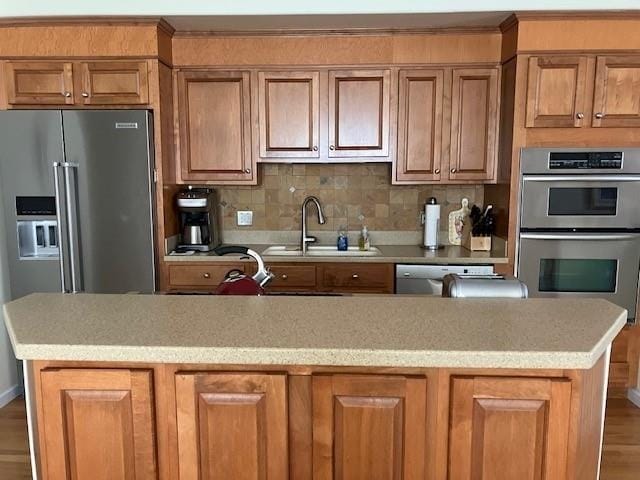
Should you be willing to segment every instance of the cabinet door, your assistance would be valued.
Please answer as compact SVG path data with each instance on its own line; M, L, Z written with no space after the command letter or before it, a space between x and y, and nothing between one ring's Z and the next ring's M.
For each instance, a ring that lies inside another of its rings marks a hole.
M332 376L314 376L313 382L313 480L425 480L426 434L426 379L388 376L361 376L336 375Z
M441 162L441 142L443 115L443 92L444 70L428 70L403 70L399 72L399 108L398 131L398 148L395 181L411 183L440 180Z
M250 73L245 71L237 72L178 72L178 115L180 134L180 162L183 181L201 181L207 183L256 183L255 167L251 152L250 107Z
M390 77L390 70L364 70L360 71L329 71L329 157L385 157L389 155Z
M526 127L579 127L583 126L586 91L587 61L586 57L565 57L561 56L541 57L536 56L529 59L526 116Z
M42 465L47 480L110 480L115 479L138 480L157 479L154 438L152 387L152 372L144 370L103 370L74 369L70 370L43 370L40 374L42 389L42 417L40 421L45 457Z
M74 104L73 73L73 65L69 62L7 62L4 69L5 73L5 83L7 90L7 100L9 105L70 105Z
M452 383L449 442L449 480L554 480L566 477L571 391L571 381L527 378L453 377Z
M493 68L453 69L452 93L451 142L450 151L449 180L492 180L495 176L497 149L497 136L499 103L498 96L498 70Z
M263 158L319 158L319 72L258 72L260 155Z
M592 127L640 127L640 56L602 56L597 58L595 84Z
M85 105L132 105L148 103L148 87L147 64L144 60L139 62L86 62L81 64L82 80L81 102Z
M182 373L176 376L177 425L180 480L216 480L221 479L256 480L287 479L288 473L286 381L285 375L248 374Z

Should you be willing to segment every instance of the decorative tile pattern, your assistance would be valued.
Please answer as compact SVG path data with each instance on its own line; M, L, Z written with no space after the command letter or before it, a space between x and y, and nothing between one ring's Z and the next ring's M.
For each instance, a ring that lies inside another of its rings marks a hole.
M303 199L309 195L316 195L322 204L326 219L325 225L315 225L314 207L310 205L309 216L315 230L336 231L341 227L351 230L360 230L363 224L373 231L421 231L420 216L424 204L429 197L435 196L442 207L443 222L451 211L459 208L461 199L466 196L471 203L483 204L484 190L483 185L439 185L405 186L391 185L391 166L387 164L352 164L318 165L262 164L260 186L226 186L216 187L219 199L223 230L300 230L300 210ZM253 225L249 227L237 227L235 212L239 210L250 210L254 212ZM447 230L444 222L442 230Z

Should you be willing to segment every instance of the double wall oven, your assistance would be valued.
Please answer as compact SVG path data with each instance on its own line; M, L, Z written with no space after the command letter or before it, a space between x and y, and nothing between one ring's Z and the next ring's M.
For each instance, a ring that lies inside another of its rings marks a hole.
M619 149L613 148L591 149L534 148L521 150L521 189L517 276L528 285L531 297L587 296L603 298L628 309L630 322L635 322L640 270L640 149Z

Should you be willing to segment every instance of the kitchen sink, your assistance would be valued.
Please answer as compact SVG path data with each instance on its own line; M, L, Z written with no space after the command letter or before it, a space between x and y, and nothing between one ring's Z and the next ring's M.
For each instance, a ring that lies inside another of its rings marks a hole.
M357 247L350 247L345 251L337 250L336 246L309 246L305 256L310 257L369 257L380 256L381 252L378 248L372 247L367 251L362 251ZM261 255L264 256L302 256L302 250L296 246L271 246L264 250Z

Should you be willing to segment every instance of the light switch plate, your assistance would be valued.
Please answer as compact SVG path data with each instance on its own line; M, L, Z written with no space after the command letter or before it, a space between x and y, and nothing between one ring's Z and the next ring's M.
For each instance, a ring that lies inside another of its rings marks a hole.
M252 225L253 215L253 211L237 211L237 225L240 226L250 226Z

